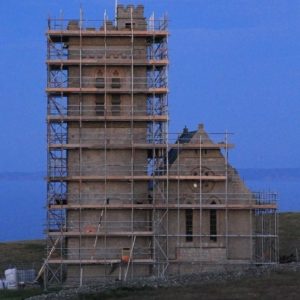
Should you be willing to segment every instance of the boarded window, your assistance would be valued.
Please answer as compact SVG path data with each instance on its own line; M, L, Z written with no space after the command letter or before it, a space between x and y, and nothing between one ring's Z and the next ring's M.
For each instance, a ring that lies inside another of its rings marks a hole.
M186 229L186 242L190 242L193 241L193 210L191 209L187 209L186 211L185 209L185 213Z

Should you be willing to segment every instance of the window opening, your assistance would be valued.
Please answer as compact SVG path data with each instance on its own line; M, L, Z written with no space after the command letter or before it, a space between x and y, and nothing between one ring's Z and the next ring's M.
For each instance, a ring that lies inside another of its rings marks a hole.
M104 78L102 77L97 77L96 80L96 88L104 88L105 84L104 82Z
M95 84L96 88L104 88L105 86L105 82L102 71L100 69L97 73L95 81Z
M103 116L104 114L105 109L104 104L104 95L97 95L96 101L95 103L95 107L96 115L99 116Z
M112 105L111 109L112 115L120 115L121 107L120 108L121 102L120 95L116 94L117 95L112 95L111 104Z
M126 29L130 29L130 30L135 27L135 23L128 22L130 23L125 23L125 27Z
M217 241L217 213L216 209L211 209L210 212L210 240L213 241ZM214 201L210 204L216 204L216 202Z
M113 74L113 76L111 86L113 88L120 88L121 86L121 79L120 79L118 71L115 71Z
M193 241L193 211L192 209L188 209L185 211L186 225L186 242L190 242Z
M121 86L120 78L112 78L112 82L111 87L114 88L120 88Z

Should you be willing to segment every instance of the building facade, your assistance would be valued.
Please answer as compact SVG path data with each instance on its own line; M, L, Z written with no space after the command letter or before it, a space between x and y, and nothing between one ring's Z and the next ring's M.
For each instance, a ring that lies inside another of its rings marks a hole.
M104 21L49 19L47 35L47 60L48 80L46 89L48 102L47 124L48 132L47 221L47 257L45 263L45 279L47 283L67 283L79 285L89 282L151 276L164 277L172 274L197 272L219 266L248 265L254 263L275 263L277 258L276 205L274 195L255 194L249 191L234 168L228 162L228 151L232 146L229 142L229 134L208 135L201 124L196 131L189 131L186 127L180 134L168 134L168 36L167 19L145 19L143 6L126 6L118 5L116 9L116 19L110 22L104 14Z

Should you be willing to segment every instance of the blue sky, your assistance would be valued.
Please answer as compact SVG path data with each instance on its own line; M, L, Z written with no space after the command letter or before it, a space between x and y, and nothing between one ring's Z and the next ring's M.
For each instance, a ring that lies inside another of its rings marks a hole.
M170 132L179 132L185 125L191 129L196 128L198 123L204 123L209 132L235 132L231 140L237 145L230 156L231 162L238 168L299 168L300 126L300 1L242 0L154 0L125 1L121 4L140 3L145 5L146 17L154 11L157 17L167 12L170 20L170 31L169 48L171 65L169 71L170 94L169 98L170 112ZM46 42L45 33L48 16L57 17L62 11L65 18L78 18L81 3L86 19L102 19L105 8L112 19L114 15L114 0L25 0L0 1L0 63L1 67L0 78L1 107L0 112L0 138L2 142L0 149L0 173L15 172L42 172L46 170L46 129L45 125L46 99L44 91L46 83L46 70L44 61L46 56ZM45 202L45 184L36 180L20 187L20 178L15 187L9 189L3 180L0 186L1 216L0 225L5 226L14 220L15 216L5 212L8 200L13 209L22 209L28 220L34 210L24 209L35 203L38 217L35 222L41 225L44 215L42 208Z

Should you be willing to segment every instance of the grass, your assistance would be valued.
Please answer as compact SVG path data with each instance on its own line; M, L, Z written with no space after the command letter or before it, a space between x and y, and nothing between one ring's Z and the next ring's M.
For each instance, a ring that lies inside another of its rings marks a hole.
M32 240L28 241L22 241L14 242L0 243L0 278L4 276L4 271L8 268L12 267L23 268L33 268L37 270L40 268L43 262L43 258L45 257L45 242L42 240Z
M8 290L0 291L0 299L3 300L22 300L28 298L32 296L39 295L42 293L42 290L37 288L29 288L31 289L17 290Z
M280 213L279 216L279 252L280 256L287 256L294 255L296 258L296 248L298 251L298 258L300 262L300 212L294 212L292 213Z

